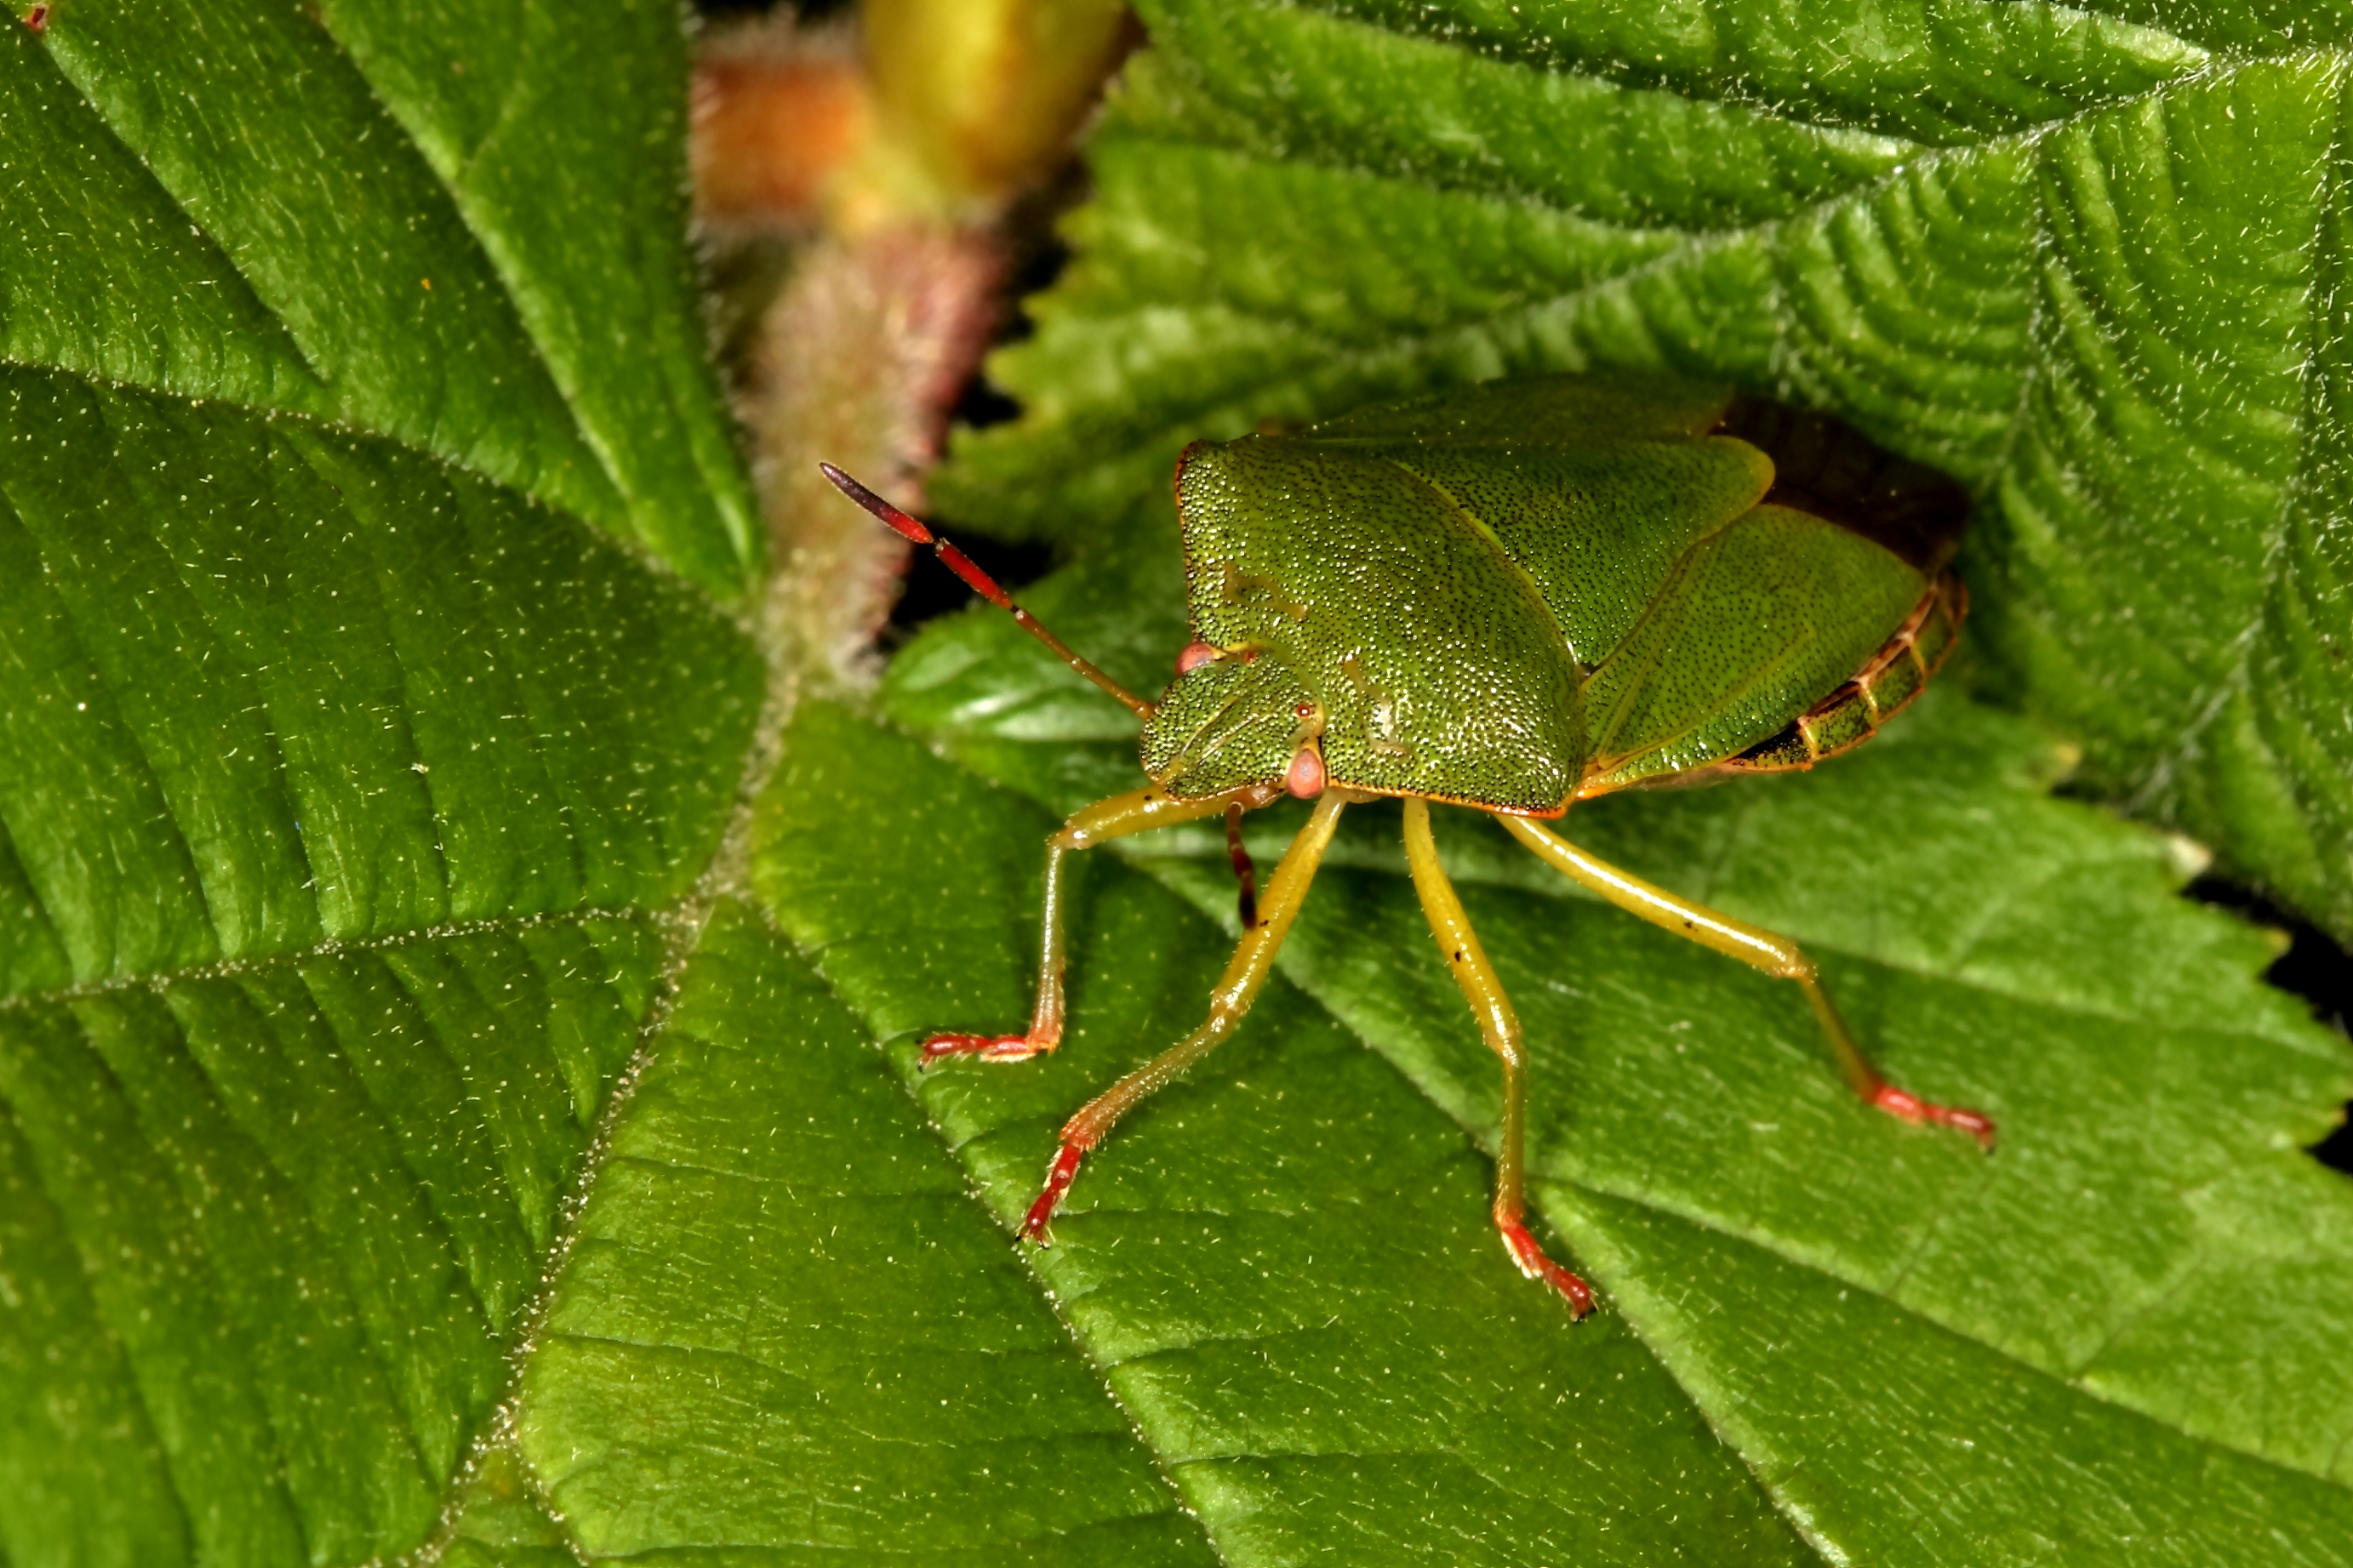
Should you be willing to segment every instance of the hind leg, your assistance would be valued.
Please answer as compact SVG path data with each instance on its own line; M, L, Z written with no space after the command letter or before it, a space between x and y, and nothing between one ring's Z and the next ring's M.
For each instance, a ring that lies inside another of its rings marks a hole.
M1992 1120L1978 1110L1931 1103L1886 1081L1859 1049L1820 980L1816 967L1794 942L1680 898L1597 859L1530 820L1497 814L1504 827L1549 864L1613 904L1656 925L1745 963L1772 976L1793 980L1804 990L1843 1075L1861 1099L1908 1122L1947 1126L1968 1133L1989 1152L1996 1139Z

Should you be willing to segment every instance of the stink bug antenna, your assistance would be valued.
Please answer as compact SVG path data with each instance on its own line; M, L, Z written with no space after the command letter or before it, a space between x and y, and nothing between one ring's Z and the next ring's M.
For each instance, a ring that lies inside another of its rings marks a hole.
M1057 657L1143 719L1149 720L1155 707L1133 694L1088 660L1076 653L1012 599L999 584L952 542L934 534L927 526L887 501L833 465L822 462L818 465L825 477L849 500L913 543L932 547L940 561L977 594L1010 614L1018 625L1054 652Z

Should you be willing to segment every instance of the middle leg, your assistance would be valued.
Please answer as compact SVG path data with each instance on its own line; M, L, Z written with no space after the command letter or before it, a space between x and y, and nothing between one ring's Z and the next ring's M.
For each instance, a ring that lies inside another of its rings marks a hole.
M1568 1300L1574 1318L1581 1318L1592 1308L1592 1291L1579 1277L1548 1258L1525 1223L1524 1177L1525 1141L1525 1060L1521 1027L1510 1001L1477 939L1436 853L1426 800L1409 797L1404 804L1405 841L1409 869L1432 932L1489 1045L1503 1064L1504 1100L1493 1218L1513 1260L1527 1278L1546 1282Z

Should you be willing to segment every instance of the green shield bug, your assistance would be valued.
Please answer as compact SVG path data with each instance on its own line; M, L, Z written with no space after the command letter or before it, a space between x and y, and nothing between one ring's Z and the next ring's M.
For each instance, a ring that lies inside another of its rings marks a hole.
M1595 795L1802 768L1860 743L1923 688L1953 645L1967 597L1946 566L1966 507L1953 487L1814 418L1683 384L1546 377L1371 408L1296 431L1195 444L1180 458L1176 482L1192 637L1157 703L1135 697L1053 637L954 546L828 465L824 472L850 499L941 560L1140 718L1145 787L1081 809L1048 842L1039 986L1029 1027L1018 1036L935 1035L922 1047L924 1065L955 1055L1008 1063L1056 1048L1064 1025L1061 875L1066 854L1124 835L1222 814L1243 889L1243 934L1198 1029L1092 1100L1071 1120L1024 1234L1038 1243L1083 1159L1124 1112L1230 1036L1262 984L1347 804L1401 796L1408 867L1439 947L1504 1069L1504 1106L1493 1219L1514 1264L1586 1312L1587 1284L1546 1256L1525 1223L1522 1184L1525 1089L1520 1024L1440 865L1429 826L1432 800L1487 812L1538 857L1612 904L1801 988L1846 1079L1865 1102L1907 1121L1963 1130L1990 1149L1994 1127L1980 1112L1929 1103L1885 1081L1854 1043L1810 962L1793 942L1693 903L1597 860L1542 825ZM1316 803L1254 908L1239 820L1286 794Z

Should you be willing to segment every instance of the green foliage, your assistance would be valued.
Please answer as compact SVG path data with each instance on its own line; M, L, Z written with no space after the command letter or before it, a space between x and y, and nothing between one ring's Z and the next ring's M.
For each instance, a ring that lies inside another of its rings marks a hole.
M2241 924L2174 898L2165 841L2078 804L2052 801L2053 752L2019 721L1932 695L1854 758L1802 778L1581 807L1572 823L1596 850L1806 941L1885 1064L1923 1090L1982 1102L2003 1120L1992 1157L1866 1111L1835 1082L1788 989L1574 896L1501 837L1458 812L1438 826L1535 1049L1534 1156L1541 1218L1606 1309L1577 1328L1509 1268L1484 1215L1497 1085L1401 874L1392 807L1346 820L1279 975L1238 1041L1119 1131L1043 1255L1008 1240L1062 1116L1199 1007L1230 936L1231 885L1211 831L1081 858L1072 1033L1060 1055L1009 1070L917 1074L922 1031L1021 1016L1035 932L1039 841L1056 812L1134 781L1133 722L997 619L961 617L914 643L870 710L806 700L787 720L767 634L745 616L759 564L728 425L702 359L678 192L684 79L674 10L59 0L42 32L0 28L0 1555L9 1564L2352 1562L2353 1191L2297 1152L2326 1127L2353 1071L2341 1044L2253 979L2269 948ZM1104 150L1101 238L1036 347L1039 423L992 446L1085 547L1036 603L1123 679L1153 686L1185 637L1161 445L1269 414L1501 361L1483 342L1541 312L1514 268L1654 260L1655 286L1698 300L1681 224L1718 224L1727 257L1789 242L1857 180L1925 177L1894 138L2006 134L2196 63L2158 34L2021 5L1926 12L1900 96L1804 51L1833 36L1713 11L1671 35L1488 6L1467 42L1418 39L1322 12L1160 16L1164 38ZM1428 256L1335 228L1313 268L1283 259L1310 208L1236 196L1300 184L1383 193L1362 219L1421 235ZM1188 291L1213 274L1260 303L1138 308L1080 360L1086 290L1147 264ZM1222 102L1175 68L1222 49L1240 85L1321 28L1283 115ZM1149 216L1225 229L1215 252L1131 244ZM2280 49L2247 27L2158 18L2204 48ZM1217 319L1262 385L1204 378ZM1641 277L1611 284L1627 333L1661 328ZM1746 321L1767 336L1801 331L1795 292ZM1742 107L1750 98L1858 122L1825 130ZM2233 55L2198 89L2292 68ZM1566 158L1562 138L1619 138L1612 158ZM2041 603L2024 567L2003 647Z
M1839 0L1656 6L1591 0L1210 4L1158 0L1142 5L1155 39L1092 147L1100 194L1071 225L1079 262L1031 310L1040 330L994 372L1025 401L1022 423L966 443L935 495L961 521L1036 533L1086 528L1158 485L1181 442L1508 371L1669 366L1837 411L1886 445L1963 479L1981 498L1970 562L1989 683L2085 745L2085 784L2201 838L2338 934L2353 941L2353 543L2348 531L2344 106L2353 18L2342 6L2190 4L2063 6L1939 0L1893 8Z
M343 0L222 7L179 0L98 5L66 0L41 34L9 27L0 46L1 214L13 240L0 310L6 359L195 398L352 423L537 496L649 548L702 586L730 596L746 584L757 548L748 490L715 397L684 251L682 44L674 6L658 0L607 0L592 20L535 6Z
M608 5L592 30L529 7L62 5L43 32L0 27L0 184L8 264L0 269L0 1552L10 1563L353 1563L411 1549L429 1534L499 1400L572 1189L659 991L680 907L716 852L764 697L765 662L729 609L754 571L745 484L703 355L681 229L682 42L668 5ZM594 117L548 108L601 97Z

